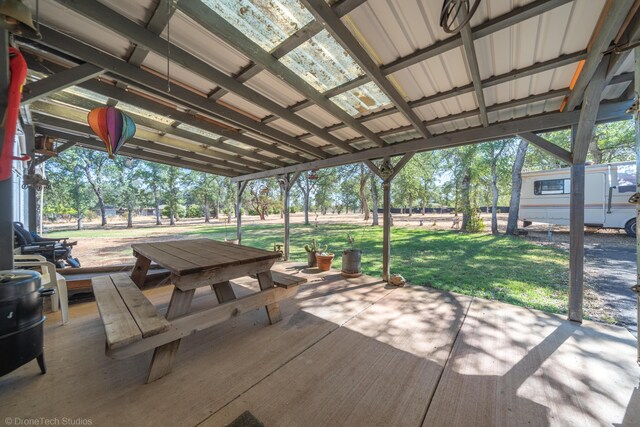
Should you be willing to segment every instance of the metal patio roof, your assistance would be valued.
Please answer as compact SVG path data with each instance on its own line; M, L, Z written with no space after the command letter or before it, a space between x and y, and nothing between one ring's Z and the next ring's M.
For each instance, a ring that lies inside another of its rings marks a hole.
M328 4L323 0L54 0L40 0L41 41L17 40L28 60L33 81L25 86L24 97L37 132L92 148L101 148L85 121L87 111L106 102L128 111L140 127L136 139L128 143L124 154L243 179L348 163L362 160L472 143L521 133L546 130L576 124L583 92L607 48L638 39L637 2L630 0L483 0L469 25L459 34L448 36L438 24L441 0L342 0ZM632 50L612 53L599 120L622 119L631 98L633 62Z

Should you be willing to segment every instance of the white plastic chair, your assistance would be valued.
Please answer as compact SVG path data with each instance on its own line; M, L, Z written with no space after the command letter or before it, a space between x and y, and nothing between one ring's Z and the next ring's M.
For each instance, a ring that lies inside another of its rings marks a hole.
M14 263L15 267L35 267L40 270L42 278L42 286L45 288L54 288L56 291L51 298L52 311L56 311L60 308L62 312L62 325L66 324L68 320L68 295L66 281L62 275L56 272L56 268L53 263L46 261L45 257L38 255L14 255Z

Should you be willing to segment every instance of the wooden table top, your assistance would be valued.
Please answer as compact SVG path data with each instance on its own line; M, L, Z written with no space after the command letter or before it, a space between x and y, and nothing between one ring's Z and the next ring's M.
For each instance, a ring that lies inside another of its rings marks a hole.
M246 246L238 245L228 242L224 242L207 239L190 239L182 240L148 243L132 244L133 252L145 257L177 275L185 275L211 269L231 266L278 258L282 255L277 252L273 252Z

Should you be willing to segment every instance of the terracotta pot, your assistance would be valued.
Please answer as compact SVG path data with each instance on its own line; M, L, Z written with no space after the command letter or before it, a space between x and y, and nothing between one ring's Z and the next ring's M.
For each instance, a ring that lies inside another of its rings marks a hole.
M316 253L314 252L307 252L308 262L308 267L316 267L317 265Z
M317 266L320 270L324 271L328 271L331 269L331 265L334 257L334 254L324 255L316 254Z

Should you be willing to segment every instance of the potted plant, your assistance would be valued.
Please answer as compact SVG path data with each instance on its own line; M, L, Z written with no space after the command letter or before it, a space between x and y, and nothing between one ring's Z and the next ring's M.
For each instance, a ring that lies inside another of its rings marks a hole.
M322 249L319 242L312 238L311 244L305 244L304 248L307 253L308 263L308 267L316 267L317 263L316 254L319 252L324 252L327 248L327 244Z
M357 277L361 276L361 257L362 251L358 249L354 249L355 237L351 234L347 234L347 240L349 245L349 249L344 249L342 257L342 269L341 274L345 277Z
M335 255L329 252L326 252L327 246L325 245L324 251L320 251L316 253L317 266L320 270L327 271L331 270L331 265Z

